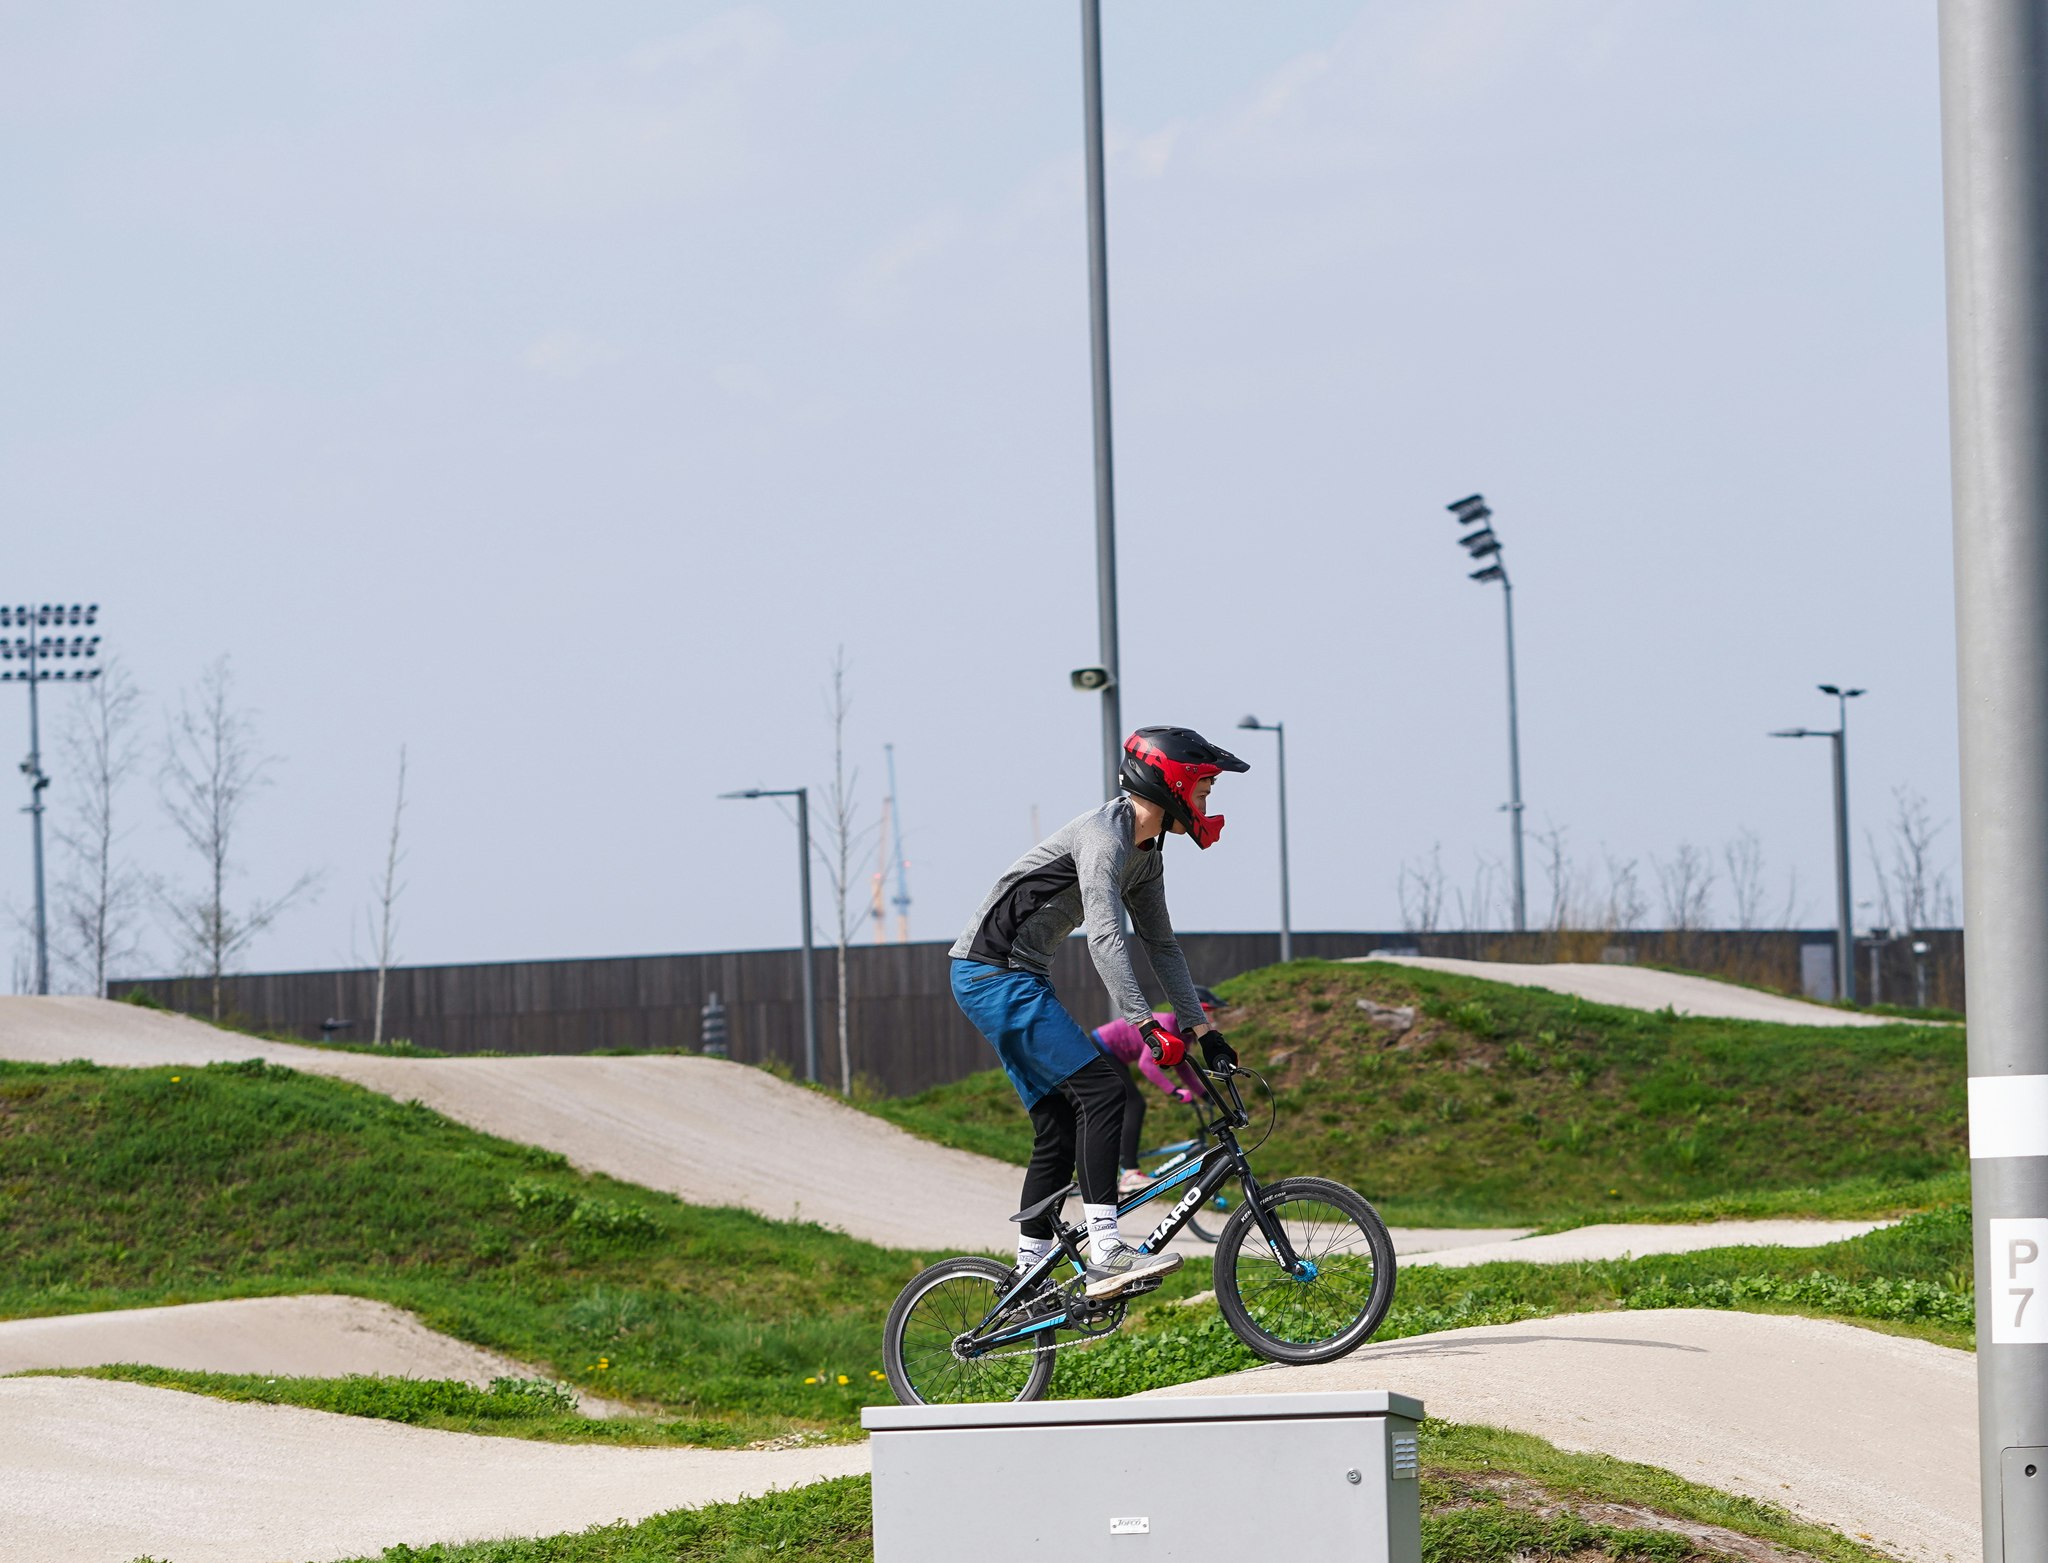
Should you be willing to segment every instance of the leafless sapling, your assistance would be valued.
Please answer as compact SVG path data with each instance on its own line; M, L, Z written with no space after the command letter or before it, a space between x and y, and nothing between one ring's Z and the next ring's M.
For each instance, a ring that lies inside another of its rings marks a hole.
M111 969L138 956L147 880L124 855L125 824L124 793L144 754L138 727L141 696L124 666L114 660L80 692L57 736L60 764L68 782L54 833L62 864L56 900L57 954L78 987L104 997Z
M1428 858L1412 864L1404 860L1399 871L1397 889L1404 930L1411 933L1430 933L1436 931L1442 920L1446 896L1445 875L1441 859L1441 843L1435 843Z
M208 979L212 1019L222 1017L222 979L251 941L293 905L317 892L319 874L304 872L281 895L230 906L230 882L242 872L237 856L245 814L258 790L270 784L275 758L259 752L254 712L235 703L234 680L227 657L208 665L167 723L159 785L164 810L179 835L200 861L200 883L190 891L160 883L156 896L188 971Z
M836 1021L842 1093L850 1096L852 1087L848 971L858 860L864 859L867 841L875 827L860 824L857 808L858 768L849 770L846 758L846 725L852 704L846 689L847 661L842 647L835 651L826 708L833 738L833 773L816 847L824 862L835 914L836 972Z
M1686 933L1705 928L1709 919L1715 874L1707 856L1690 843L1681 842L1670 861L1655 863L1666 927L1675 932Z
M398 761L396 793L382 877L376 886L377 910L373 931L377 963L374 998L373 1045L381 1045L384 1039L388 975L394 957L397 925L395 907L406 886L398 878L405 855L402 846L402 824L406 801L407 749L401 744Z

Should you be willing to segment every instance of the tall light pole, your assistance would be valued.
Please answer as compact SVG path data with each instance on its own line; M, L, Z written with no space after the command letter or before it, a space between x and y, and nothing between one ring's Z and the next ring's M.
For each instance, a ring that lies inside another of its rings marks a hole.
M815 1084L818 1080L818 1044L814 987L813 930L810 858L811 842L808 826L808 788L800 787L793 789L772 789L752 788L719 794L720 799L754 799L768 797L794 797L797 801L797 829L799 841L802 936L802 997L804 1017L805 1063L806 1079Z
M1769 736L1781 738L1827 737L1832 742L1837 911L1836 964L1840 999L1853 1004L1856 999L1856 983L1853 958L1853 911L1846 758L1846 700L1864 695L1865 689L1845 689L1832 683L1816 686L1822 692L1838 699L1838 727L1833 730L1791 729L1775 731Z
M22 682L28 686L31 749L19 768L27 780L32 800L24 811L32 817L34 896L35 992L49 993L43 794L50 782L40 765L39 686L47 682L84 682L100 677L101 667L88 664L97 659L100 635L80 633L96 625L97 604L0 606L0 630L26 631L0 640L0 682Z
M1939 6L1965 923L1969 935L1967 1064L1975 1275L1983 1554L1988 1563L2030 1563L2048 1553L2048 1213L2048 849L2048 153L2048 0L1942 0Z
M1276 735L1279 806L1280 916L1280 959L1282 963L1291 962L1291 918L1290 913L1284 723L1262 724L1255 716L1247 715L1238 723L1239 729L1269 731Z
M1503 588L1507 681L1507 702L1510 768L1510 799L1504 810L1510 814L1513 882L1513 925L1516 932L1526 931L1526 895L1523 835L1523 805L1520 786L1518 711L1511 582L1505 568L1502 545L1490 525L1491 511L1478 493L1448 505L1459 527L1472 529L1458 541L1482 568L1469 572L1469 578L1482 584L1498 581Z
M1117 796L1124 738L1120 708L1120 675L1111 410L1110 356L1099 0L1081 0L1087 224L1088 236L1096 533L1100 668L1082 671L1102 674L1098 682L1085 681L1076 673L1076 687L1101 690L1106 797Z

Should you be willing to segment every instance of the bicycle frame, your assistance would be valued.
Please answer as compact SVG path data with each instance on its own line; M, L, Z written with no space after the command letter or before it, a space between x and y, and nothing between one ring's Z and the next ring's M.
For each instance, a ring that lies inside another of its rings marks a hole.
M1206 1098L1217 1112L1213 1120L1203 1114L1203 1132L1215 1136L1216 1143L1186 1167L1153 1184L1118 1209L1119 1218L1158 1197L1163 1192L1186 1182L1190 1187L1136 1248L1143 1253L1159 1252L1225 1184L1235 1177L1275 1259L1292 1275L1302 1266L1281 1223L1270 1214L1259 1197L1260 1187L1234 1131L1250 1122L1232 1074L1213 1075L1198 1063L1194 1066L1211 1088ZM987 1350L1069 1324L1071 1308L1048 1318L1037 1318L984 1339L981 1333L1002 1323L1014 1299L1046 1277L1064 1260L1077 1275L1087 1267L1078 1243L1085 1230L1062 1220L1055 1224L1056 1246L1005 1290L968 1337L970 1346ZM1221 1097L1228 1090L1228 1106Z

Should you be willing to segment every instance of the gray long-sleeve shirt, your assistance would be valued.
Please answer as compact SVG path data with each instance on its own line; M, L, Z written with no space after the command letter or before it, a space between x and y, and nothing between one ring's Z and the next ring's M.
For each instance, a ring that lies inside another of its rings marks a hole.
M1134 813L1129 799L1121 796L1064 825L1007 869L949 953L954 957L1049 976L1053 956L1064 941L1084 923L1093 961L1121 1016L1136 1026L1151 1021L1153 1012L1136 977L1117 913L1119 901L1129 912L1132 928L1144 945L1184 1032L1204 1019L1184 957L1173 934L1163 888L1162 836L1140 847L1134 844Z

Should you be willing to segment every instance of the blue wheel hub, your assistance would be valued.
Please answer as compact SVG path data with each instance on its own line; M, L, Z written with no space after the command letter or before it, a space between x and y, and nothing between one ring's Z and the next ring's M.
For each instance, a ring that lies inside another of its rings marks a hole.
M1318 1268L1313 1260L1301 1259L1298 1263L1298 1268L1293 1274L1293 1279L1300 1283L1306 1283L1314 1281L1319 1273Z

